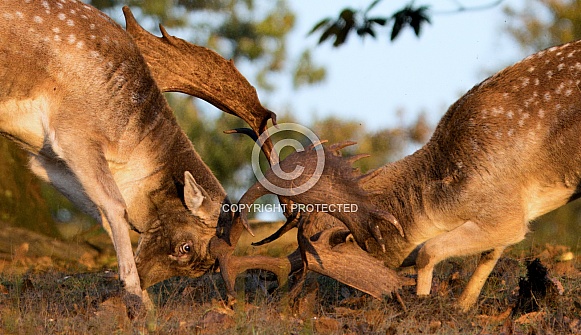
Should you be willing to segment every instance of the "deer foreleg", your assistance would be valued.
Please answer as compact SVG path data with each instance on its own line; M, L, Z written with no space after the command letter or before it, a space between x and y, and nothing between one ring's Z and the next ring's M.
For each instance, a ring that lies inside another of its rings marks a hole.
M52 146L54 153L65 163L67 168L60 171L69 171L75 176L87 197L98 209L102 216L102 222L110 224L110 233L117 257L119 269L119 275L126 293L125 300L130 313L134 313L134 308L141 309L142 293L141 287L128 230L129 226L128 215L125 202L109 168L103 152L99 146L91 145L91 142L85 143L80 136L70 137L61 133L58 143L64 143L59 146L55 140ZM57 173L45 167L50 181L63 177L63 173Z
M486 251L493 250L482 258L458 302L459 307L464 310L469 309L476 301L481 289L505 247L523 239L526 231L526 226L518 222L514 224L504 224L503 235L495 230L483 230L481 225L471 221L467 222L453 230L428 240L419 252L416 264L418 269L417 290L417 295L430 295L434 266L443 260L451 257L482 253Z

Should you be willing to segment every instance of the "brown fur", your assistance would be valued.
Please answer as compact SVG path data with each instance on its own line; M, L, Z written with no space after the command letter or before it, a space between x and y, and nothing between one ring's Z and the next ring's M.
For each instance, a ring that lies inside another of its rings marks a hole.
M42 178L52 183L76 204L108 227L117 253L121 278L130 294L141 296L143 288L163 279L178 275L199 276L215 263L208 250L209 240L216 235L217 226L231 222L230 214L220 214L220 205L228 200L225 192L178 125L172 112L157 86L136 44L122 28L96 9L76 1L11 1L0 4L0 122L0 133L14 140L30 153L32 170ZM141 236L134 260L127 228L137 230Z
M437 127L430 141L415 153L397 162L387 165L358 178L359 194L363 191L368 193L367 205L394 215L403 227L404 237L392 225L380 222L381 235L371 239L369 217L365 218L355 227L346 219L334 214L348 226L361 247L394 268L406 261L414 261L418 269L417 294L429 294L434 266L446 258L486 252L458 302L463 310L474 305L484 282L505 248L522 240L527 232L531 220L578 197L580 192L581 166L581 40L542 51L500 72L476 86L449 108ZM362 200L344 196L344 186L355 191L353 183L323 178L306 194L290 197L294 202L323 203L335 196L357 201ZM305 220L305 230L316 231L335 224L333 216L323 213L309 213ZM313 162L304 151L293 158L293 164L309 165ZM378 241L386 245L385 254L377 246ZM349 165L349 161L343 160L329 164ZM346 167L330 166L338 172ZM255 193L256 184L248 193Z

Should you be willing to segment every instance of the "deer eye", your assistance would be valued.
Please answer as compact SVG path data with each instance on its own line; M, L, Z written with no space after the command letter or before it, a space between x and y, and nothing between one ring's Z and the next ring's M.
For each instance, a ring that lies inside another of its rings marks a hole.
M191 252L191 247L189 243L185 243L180 246L179 251L182 254L186 254Z

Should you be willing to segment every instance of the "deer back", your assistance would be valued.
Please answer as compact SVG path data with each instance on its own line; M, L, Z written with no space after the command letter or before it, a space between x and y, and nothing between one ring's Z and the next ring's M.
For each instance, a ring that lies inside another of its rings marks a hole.
M220 202L228 201L221 185L195 151L192 144L178 125L174 115L157 86L138 48L130 36L117 24L97 9L77 1L2 1L0 8L0 133L20 143L38 163L35 172L54 184L77 203L93 202L92 213L111 213L112 204L126 212L115 216L121 222L110 222L113 236L120 236L121 230L130 227L141 233L136 258L142 286L146 286L175 275L200 275L214 263L208 251L209 240L216 234L217 221L230 219L220 213ZM129 244L121 246L129 251L118 255L119 262L134 262ZM95 198L96 185L105 190Z

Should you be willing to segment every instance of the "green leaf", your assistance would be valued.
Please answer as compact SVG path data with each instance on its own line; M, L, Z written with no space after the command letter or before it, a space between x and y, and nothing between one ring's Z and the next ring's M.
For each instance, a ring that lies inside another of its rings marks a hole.
M382 1L383 0L376 0L374 1L369 5L365 11L366 13L368 12L375 7L378 3Z
M325 18L317 23L311 30L308 34L310 35L324 26L328 25L331 20L330 18Z
M368 19L367 18L367 22L378 24L382 26L383 26L387 23L388 19L384 18L377 17Z

